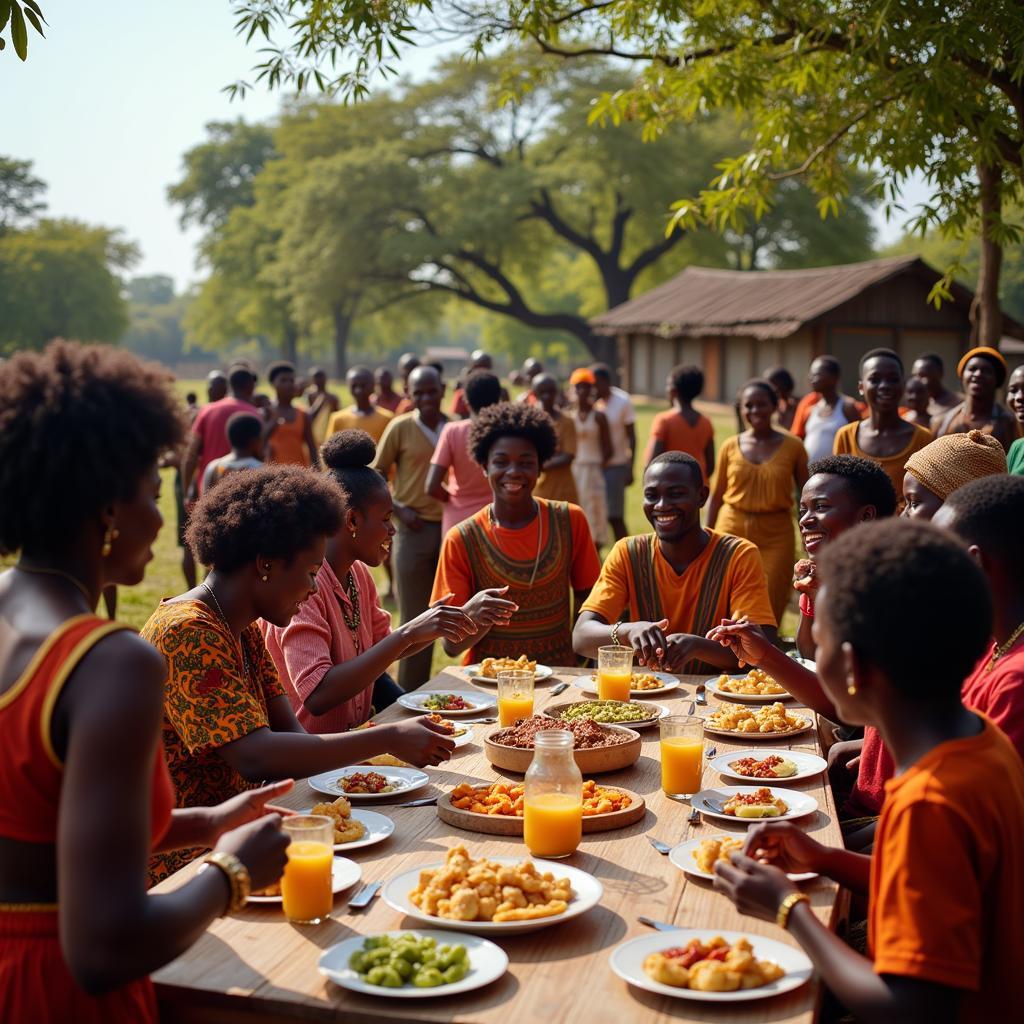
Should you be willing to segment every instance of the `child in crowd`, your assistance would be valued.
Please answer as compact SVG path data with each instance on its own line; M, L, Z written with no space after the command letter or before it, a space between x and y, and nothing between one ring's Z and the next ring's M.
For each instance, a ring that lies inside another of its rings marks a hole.
M905 407L901 414L903 419L920 427L930 430L932 426L932 419L929 411L930 397L926 383L920 377L911 376L906 379L904 399Z
M312 434L312 422L309 414L293 405L294 398L299 394L294 366L286 362L277 362L268 369L268 379L275 391L275 401L265 411L266 416L265 437L267 444L267 461L273 463L320 467L316 444Z
M346 377L346 382L353 400L353 404L332 414L327 425L326 437L345 430L357 429L365 431L373 440L375 444L379 442L384 431L394 414L387 408L373 402L375 381L373 372L367 367L357 366L350 369Z
M264 448L263 425L257 415L241 412L231 416L227 424L226 433L232 448L230 453L214 460L207 465L202 482L203 492L228 473L259 467L263 465L262 457Z
M665 451L682 451L694 457L702 469L705 482L709 479L715 460L714 429L710 419L694 409L692 403L703 391L705 377L698 366L676 366L669 374L667 380L667 397L673 409L656 415L652 424L651 435L645 458L645 465Z

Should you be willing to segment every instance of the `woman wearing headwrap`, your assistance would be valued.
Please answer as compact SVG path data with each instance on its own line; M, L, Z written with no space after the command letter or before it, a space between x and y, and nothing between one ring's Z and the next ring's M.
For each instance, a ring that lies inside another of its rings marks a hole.
M1004 356L996 348L981 346L970 350L960 360L957 369L965 395L964 401L950 411L940 423L936 432L940 436L977 429L998 439L1005 452L1018 436L1018 427L1015 419L996 399L996 392L1006 381L1008 370Z
M604 468L612 456L613 449L606 415L595 407L596 393L596 378L592 371L582 367L571 374L569 383L575 397L572 416L577 442L576 456L572 464L572 471L580 501L588 522L594 543L599 548L607 541L607 498Z
M913 454L906 462L903 486L904 507L902 517L931 520L950 494L959 487L975 479L1007 472L1007 460L1001 444L994 436L973 429L966 433L949 434L937 439Z

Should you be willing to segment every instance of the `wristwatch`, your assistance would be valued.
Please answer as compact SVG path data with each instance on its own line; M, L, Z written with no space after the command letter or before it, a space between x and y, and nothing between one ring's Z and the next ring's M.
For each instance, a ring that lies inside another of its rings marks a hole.
M790 916L792 910L798 903L805 902L810 903L809 896L801 892L793 892L786 896L780 904L777 914L776 922L782 929L787 930Z
M198 870L203 871L207 865L213 865L222 871L227 878L230 886L231 894L230 901L226 912L234 912L243 908L246 904L251 892L251 881L249 873L246 867L235 855L221 851L214 851L204 857L204 865Z

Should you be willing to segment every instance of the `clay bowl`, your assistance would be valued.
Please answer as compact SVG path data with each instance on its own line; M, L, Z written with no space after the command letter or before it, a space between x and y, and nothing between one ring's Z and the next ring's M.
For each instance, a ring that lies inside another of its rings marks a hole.
M621 726L609 725L600 727L605 730L628 734L629 740L614 746L574 750L574 758L580 770L585 776L618 770L633 765L639 758L641 751L641 737L636 731ZM484 751L491 764L498 768L517 773L525 773L533 759L534 752L532 748L519 748L493 742L491 737L501 729L493 731L484 741Z

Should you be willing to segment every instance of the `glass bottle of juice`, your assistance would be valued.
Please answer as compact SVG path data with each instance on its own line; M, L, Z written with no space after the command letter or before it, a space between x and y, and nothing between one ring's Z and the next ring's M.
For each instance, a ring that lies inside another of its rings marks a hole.
M570 856L580 843L582 832L582 776L573 756L573 734L567 730L543 730L536 734L534 756L525 777L524 808L524 841L533 856L543 858L560 858Z

